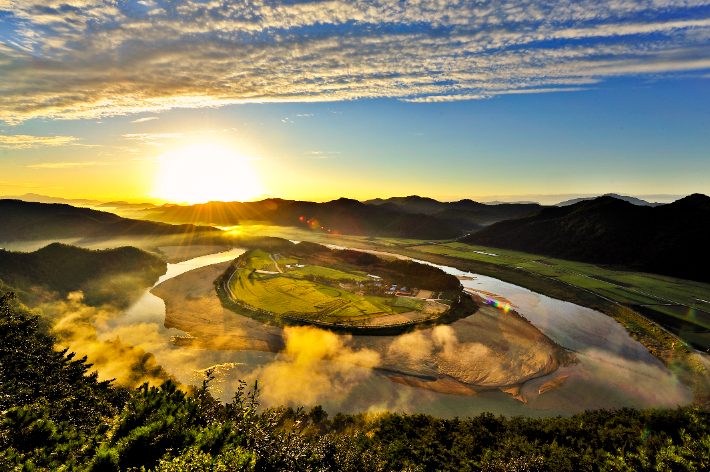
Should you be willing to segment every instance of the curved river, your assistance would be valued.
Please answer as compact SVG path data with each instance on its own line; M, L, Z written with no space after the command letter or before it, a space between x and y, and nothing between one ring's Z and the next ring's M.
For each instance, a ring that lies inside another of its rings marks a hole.
M570 415L588 409L630 407L671 407L692 402L693 394L642 345L631 337L621 325L600 312L551 298L499 280L444 266L436 266L462 279L464 287L509 301L514 308L551 339L575 353L579 360L578 364L560 368L551 375L526 382L521 391L529 401L523 403L500 391L483 392L473 396L450 395L397 384L375 371L350 365L343 371L340 363L321 361L309 365L309 371L284 370L285 379L263 387L262 405L269 406L285 403L294 406L320 404L332 414L382 410L426 413L441 417L470 416L485 412L509 416L520 415L535 416ZM100 340L112 339L119 335L122 341L141 347L155 354L156 361L182 382L195 383L199 377L196 371L217 365L219 376L212 386L224 401L231 397L240 379L252 381L273 374L293 362L293 356L261 352L194 350L173 346L171 336L185 334L173 329L164 329L165 307L163 300L146 291L136 303L117 318L98 328ZM158 283L193 269L233 259L243 253L244 249L233 249L226 252L204 256L176 264L168 264L168 271ZM547 381L566 376L561 388L539 395L539 388ZM316 377L325 395L314 395L312 377Z

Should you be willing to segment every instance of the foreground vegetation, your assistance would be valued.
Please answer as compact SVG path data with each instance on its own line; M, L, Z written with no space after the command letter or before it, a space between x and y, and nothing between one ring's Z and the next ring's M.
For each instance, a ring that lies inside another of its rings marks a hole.
M710 412L697 408L640 411L631 409L589 412L567 418L534 419L493 417L490 413L467 419L439 419L425 415L381 414L335 415L331 418L318 406L307 411L282 408L258 410L258 389L247 390L243 384L229 404L217 403L209 393L210 371L201 387L182 390L170 380L157 387L146 384L132 391L112 386L110 382L98 382L84 359L76 359L65 351L55 351L53 339L40 331L37 317L16 303L12 293L0 295L0 394L0 469L11 471L297 471L444 471L701 471L710 468Z

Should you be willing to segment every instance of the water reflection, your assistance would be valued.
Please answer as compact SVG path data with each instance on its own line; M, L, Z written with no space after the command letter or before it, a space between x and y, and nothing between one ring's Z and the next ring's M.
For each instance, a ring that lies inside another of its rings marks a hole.
M450 274L471 278L462 282L465 287L495 294L509 300L515 309L553 340L576 353L580 361L577 365L562 368L549 376L527 382L521 391L529 400L523 403L500 391L484 392L471 397L443 394L393 383L377 371L351 366L347 385L317 400L331 413L387 410L403 412L421 412L443 417L475 415L486 411L494 414L540 416L573 414L589 409L631 406L644 408L685 404L692 401L692 393L678 383L676 378L620 325L602 313L541 295L526 289L491 278L461 271L451 267L439 266ZM100 327L100 339L112 339L119 335L122 341L142 347L156 355L156 360L183 383L194 382L194 372L218 364L224 365L223 374L216 384L221 398L226 400L233 395L238 379L254 380L274 363L291 359L288 355L249 351L245 352L194 350L176 347L171 343L171 336L184 333L163 327L165 312L164 302L146 290L142 297L121 316ZM199 257L177 264L169 264L167 273L160 282L196 268L233 259L245 251L239 248L228 252ZM331 376L330 380L339 386L341 371L332 361L318 361L313 367L314 375ZM545 382L561 376L568 376L562 388L539 395L538 391ZM269 397L266 384L265 407L277 402ZM293 388L298 390L301 379L293 379Z

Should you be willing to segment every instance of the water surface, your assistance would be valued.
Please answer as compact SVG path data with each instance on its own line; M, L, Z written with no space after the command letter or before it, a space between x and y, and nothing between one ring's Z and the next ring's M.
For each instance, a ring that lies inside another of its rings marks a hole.
M447 273L473 279L461 281L465 287L491 293L510 301L514 308L550 338L576 354L580 362L576 365L561 368L551 375L527 382L522 390L529 402L523 403L500 391L485 392L472 396L443 394L396 384L377 371L328 361L317 361L309 365L309 372L300 372L279 385L264 385L264 405L287 403L296 406L320 403L332 414L339 411L348 413L385 410L404 412L420 412L442 417L469 416L488 411L494 414L540 416L575 414L586 409L632 407L671 407L692 402L692 393L642 345L631 337L621 325L602 313L566 302L553 299L499 280L440 265ZM139 300L119 317L98 328L100 339L112 339L119 334L122 341L142 347L156 355L156 360L183 383L195 382L195 371L219 364L223 366L217 387L223 400L231 397L240 378L252 381L276 369L293 365L293 356L272 353L196 350L175 347L170 338L183 332L164 328L165 306L163 301L146 290ZM168 271L159 282L169 279L196 268L233 259L243 253L243 248L200 257L176 264L168 264ZM538 390L545 382L563 375L568 377L562 388L539 395ZM326 394L319 395L312 387L317 384Z

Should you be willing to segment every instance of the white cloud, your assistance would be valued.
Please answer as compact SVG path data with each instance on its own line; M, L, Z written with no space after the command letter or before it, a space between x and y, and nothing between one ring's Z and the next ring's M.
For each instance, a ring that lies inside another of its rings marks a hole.
M50 169L67 168L85 167L94 166L102 166L113 165L117 164L112 162L92 161L87 161L83 162L68 162L46 163L28 165L25 167L32 168L46 168Z
M21 135L1 136L0 134L0 148L21 149L32 148L44 146L57 146L76 145L77 138L69 136L49 136L45 137L37 136Z
M124 138L130 140L135 140L142 141L148 144L154 144L163 145L158 143L153 143L152 141L163 139L177 139L186 137L185 133L133 133L121 135Z
M14 182L4 181L0 181L0 187L9 187L30 188L36 188L40 186L38 184L30 183Z
M131 123L139 123L160 119L157 117L153 116L151 117L146 117L131 121Z
M7 12L5 43L0 44L0 119L12 124L34 117L67 118L94 118L108 115L156 112L178 107L211 107L247 102L347 100L370 97L390 97L413 101L442 101L480 99L507 93L533 93L568 90L618 74L657 74L710 68L710 0L603 0L582 3L571 0L530 0L522 3L505 0L332 0L291 3L274 0L235 2L183 0L167 2L160 9L154 0L143 0L139 9L128 4L91 0L0 0L0 9ZM137 123L158 117L148 117L133 121Z

